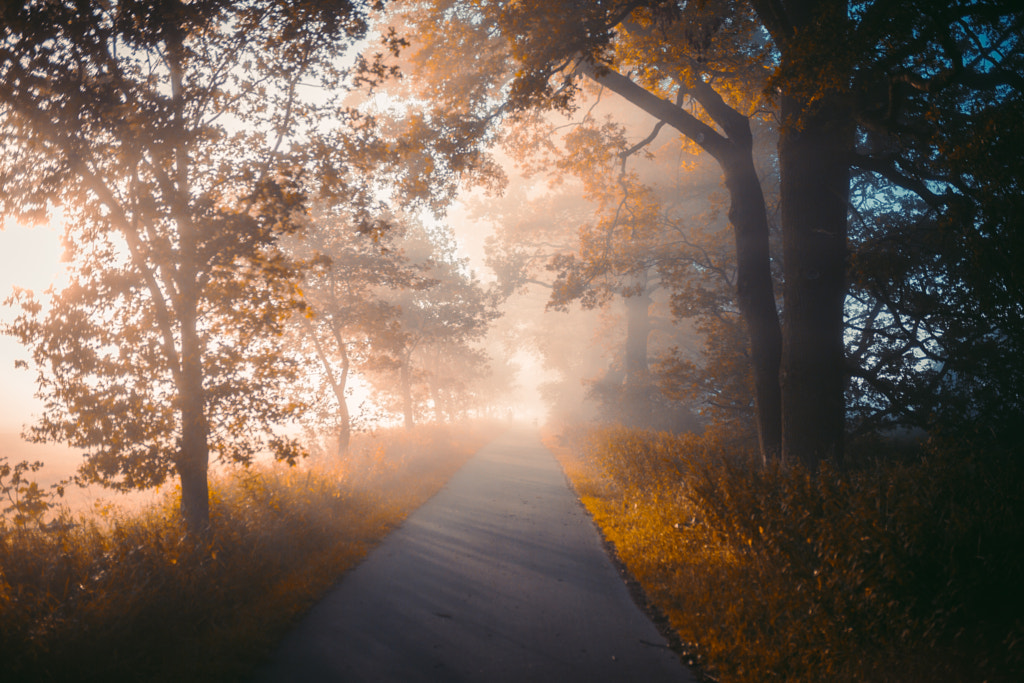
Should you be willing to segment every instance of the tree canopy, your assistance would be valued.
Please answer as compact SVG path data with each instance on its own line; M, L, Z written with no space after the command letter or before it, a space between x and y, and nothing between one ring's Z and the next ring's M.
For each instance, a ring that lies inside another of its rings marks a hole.
M751 417L763 462L843 461L846 436L900 425L935 430L963 420L1008 436L1023 405L1024 307L1021 143L1024 12L1008 0L888 1L880 0L580 0L328 2L154 0L124 3L21 2L3 5L0 44L0 212L35 221L61 206L71 284L43 298L19 291L10 299L23 313L7 330L30 348L46 410L31 436L68 442L86 452L85 477L128 489L180 478L183 517L194 532L208 525L207 474L211 457L243 464L264 451L293 462L303 449L283 431L287 424L330 404L342 451L351 417L345 399L354 367L381 396L391 394L409 426L432 408L437 420L463 411L488 363L481 341L507 299L529 283L545 285L550 309L622 307L601 362L604 385L662 387L662 398L700 403L715 420L732 425ZM466 186L496 191L507 181L503 156L565 191L542 194L520 186L488 219L498 225L487 251L496 286L474 274L445 227L445 213ZM592 114L608 93L637 117L630 122ZM694 325L705 348L680 350L676 342L691 331L667 318ZM549 335L551 358L572 356L563 329ZM298 374L315 357L318 375L305 377L305 399ZM545 213L524 218L526 205L544 205Z
M608 88L679 133L719 163L730 198L729 217L736 236L737 298L750 338L762 452L814 465L824 457L841 459L847 412L846 391L851 374L858 377L856 399L870 413L887 390L892 408L899 402L882 377L904 376L895 367L921 369L915 360L929 355L918 323L898 332L889 325L902 317L885 303L885 315L875 315L876 300L863 309L848 308L851 250L858 254L862 237L896 234L860 217L900 213L920 225L955 225L977 250L987 227L977 211L1004 225L1008 214L993 216L979 206L994 207L982 158L953 169L979 146L977 140L1020 103L1020 9L1008 1L933 3L754 1L525 2L485 4L441 0L411 5L407 16L423 32L422 69L433 77L426 93L445 109L482 122L528 123L544 110L572 111L586 79ZM781 324L773 292L764 182L752 160L754 124L765 118L778 136L774 163L780 187L783 280ZM972 333L951 325L939 334L952 349L960 340L1005 338L990 322ZM848 346L847 316L870 328L856 348ZM945 273L964 284L972 269L963 262ZM881 347L892 334L905 338L897 353L885 353ZM866 182L879 189L863 201L850 188ZM916 290L929 279L910 277L901 284ZM464 65L460 78L447 78L455 62ZM872 355L846 355L875 345ZM1020 127L1009 125L990 140ZM857 295L874 299L857 284Z
M245 460L266 444L288 459L296 455L296 444L273 434L273 426L296 411L275 389L292 368L279 360L272 344L295 300L295 265L276 246L277 237L297 231L303 220L309 171L344 180L336 158L316 154L329 144L323 138L353 125L358 117L338 103L346 83L373 77L373 65L362 59L347 69L339 66L341 54L367 35L366 6L347 2L184 2L171 0L139 3L25 3L5 6L0 58L0 122L4 153L0 166L0 203L5 214L33 219L59 203L68 217L66 243L72 266L72 284L46 310L30 299L21 299L25 314L11 330L33 349L47 413L33 432L34 438L64 440L86 451L88 475L124 486L157 484L173 471L181 478L183 516L192 531L208 525L207 471L211 450L228 460ZM316 84L336 96L311 98L307 89Z

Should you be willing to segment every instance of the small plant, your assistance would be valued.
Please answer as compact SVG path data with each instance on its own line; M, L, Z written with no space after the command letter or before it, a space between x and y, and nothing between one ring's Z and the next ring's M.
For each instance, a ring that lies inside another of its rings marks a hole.
M52 509L54 498L63 496L64 490L60 485L49 491L40 488L29 475L36 473L44 466L40 461L31 462L23 460L11 466L6 457L0 457L0 506L0 534L11 524L16 528L23 528L29 526L43 526L44 516Z

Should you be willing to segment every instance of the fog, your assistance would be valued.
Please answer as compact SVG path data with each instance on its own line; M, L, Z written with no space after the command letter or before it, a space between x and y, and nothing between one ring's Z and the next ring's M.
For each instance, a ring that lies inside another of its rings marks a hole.
M691 288L700 268L679 279L688 264L677 258L675 282L666 279L673 268L663 255L676 247L685 221L697 220L712 238L725 228L721 215L707 204L721 188L715 170L686 160L678 135L662 131L648 152L599 170L583 166L550 169L526 168L498 146L491 150L508 180L501 194L472 188L462 191L440 219L417 213L390 219L404 226L373 245L352 233L338 244L337 235L352 228L333 224L324 231L334 243L317 242L336 261L332 281L370 278L362 296L399 312L422 339L403 351L387 350L366 328L391 324L383 317L349 329L345 350L347 428L356 433L403 423L438 422L485 417L539 424L552 420L615 419L643 426L674 430L699 429L699 401L674 402L658 389L657 362L670 357L700 362L704 342L692 320L672 310L672 294ZM42 413L43 406L34 396L33 370L12 367L29 352L7 336L0 340L0 373L3 381L0 450L12 462L24 459L45 461L39 483L49 485L73 475L82 453L59 444L28 444L18 434ZM451 287L472 287L488 297L492 312L463 312L479 320L443 323L474 327L457 339L445 339L408 317L412 308L448 307L445 296L457 296L465 307L465 294L401 295L401 276L389 283L378 277L383 267L420 268L419 278L453 278ZM14 285L40 292L54 282L61 267L57 223L30 230L12 223L0 236L4 293ZM326 391L330 376L339 376L339 360L302 346L300 331L284 348L304 359L298 390L313 407L284 430L312 443L332 438L337 429L338 395ZM609 92L591 92L574 117L549 117L555 139L565 151L567 133L615 120L628 144L649 135L654 122ZM649 192L646 218L612 218L615 203L627 199L615 179L623 171L633 175L637 187ZM68 494L69 503L80 508L106 499L133 500L96 487ZM396 363L404 352L415 366L403 409ZM378 259L373 278L357 265L337 271L344 258L355 264L357 256ZM615 242L610 251L594 257L593 239ZM349 318L368 313L334 301ZM631 256L650 263L641 268L622 260ZM303 286L308 298L316 283L308 280ZM4 320L12 322L15 311L7 307ZM416 223L431 227L418 234ZM642 298L640 318L634 309Z

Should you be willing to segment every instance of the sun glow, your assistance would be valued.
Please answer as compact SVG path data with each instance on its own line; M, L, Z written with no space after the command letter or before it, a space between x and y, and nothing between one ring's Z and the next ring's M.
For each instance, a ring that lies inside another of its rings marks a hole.
M52 286L61 287L65 278L65 269L61 261L62 252L60 234L61 216L57 215L48 223L30 227L8 220L0 231L0 300L6 299L16 287L40 293ZM36 402L34 398L34 378L31 372L13 367L15 360L27 358L28 352L12 337L0 336L0 431L16 430L30 420L31 413L36 412ZM11 322L18 312L12 307L0 306L0 325Z
M29 227L11 220L6 221L0 234L0 291L6 297L14 286L40 292L52 285L60 285L64 274L64 268L61 262L60 228L63 218L56 214L48 224Z

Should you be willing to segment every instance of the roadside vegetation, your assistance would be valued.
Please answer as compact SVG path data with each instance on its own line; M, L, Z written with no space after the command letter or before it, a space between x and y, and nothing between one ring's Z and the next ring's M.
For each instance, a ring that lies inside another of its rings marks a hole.
M345 461L260 465L232 469L211 479L211 531L203 538L183 534L176 489L145 511L130 512L108 507L76 515L49 508L45 495L29 495L31 471L10 466L1 482L7 509L0 524L0 681L229 681L242 679L267 656L288 626L389 531L437 491L486 439L482 428L453 429L421 427L412 432L394 430L356 437Z
M578 426L547 436L586 507L654 605L667 617L689 657L711 681L1012 681L1024 676L1024 591L1019 578L1024 575L1024 480L1019 449L936 440L896 457L866 459L842 472L825 466L814 477L799 466L757 467L755 452L743 452L713 431L679 436L627 428Z

